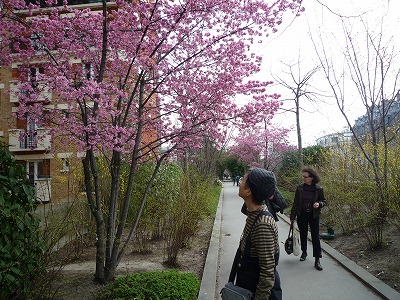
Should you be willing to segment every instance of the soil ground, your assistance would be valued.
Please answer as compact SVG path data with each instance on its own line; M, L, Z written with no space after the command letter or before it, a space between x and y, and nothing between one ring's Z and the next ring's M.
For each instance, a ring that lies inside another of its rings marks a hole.
M385 229L383 234L384 246L382 249L372 250L368 247L368 243L366 238L361 232L357 232L347 235L340 234L335 236L335 239L326 242L336 250L353 261L379 279L391 287L400 292L400 235L396 227L388 225Z
M354 233L350 235L343 235L337 234L335 239L327 242L331 246L352 260L378 278L396 290L400 291L400 236L394 228L389 228L385 234L386 245L384 249L375 251L369 250L365 239L360 233ZM94 264L93 259L95 251L95 247L88 247L83 252L80 258L65 267L61 273L61 279L59 282L59 292L54 299L59 300L90 300L95 299L95 294L101 290L103 286L94 284L92 278L94 271ZM191 242L190 247L181 250L178 256L179 265L177 268L183 271L189 271L196 274L201 281L209 240L211 235L213 223L213 219L207 219L202 224L201 228ZM130 273L162 269L168 268L164 265L165 255L164 247L162 242L152 242L151 247L151 252L146 254L141 254L127 251L123 260L118 269L118 275L122 275ZM60 252L60 256L65 255L65 252Z
M69 264L65 265L63 269L60 273L60 278L56 287L58 292L54 299L57 300L94 300L96 293L100 292L104 286L93 283L93 276L95 268L95 263L93 259L95 256L95 249L94 245L84 249L79 258L71 259ZM196 235L192 238L188 247L181 249L178 255L178 265L173 267L182 271L192 272L198 276L199 281L201 281L204 266L207 254L209 242L211 236L214 219L209 218L202 221L200 228ZM147 253L139 253L127 250L117 270L117 276L135 273L172 268L164 263L166 259L164 242L160 241L156 242L154 241L149 243L151 251ZM60 259L65 259L66 255L74 251L66 246L63 250L58 253ZM73 245L68 246L73 248Z

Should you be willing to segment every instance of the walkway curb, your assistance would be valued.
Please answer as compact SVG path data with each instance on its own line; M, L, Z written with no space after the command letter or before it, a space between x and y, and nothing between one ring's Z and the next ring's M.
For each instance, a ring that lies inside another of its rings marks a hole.
M203 273L201 284L198 297L198 300L214 300L215 298L217 279L217 275L219 256L220 244L222 215L223 191L223 187L222 187L220 195L212 232L209 244L209 247L204 268Z

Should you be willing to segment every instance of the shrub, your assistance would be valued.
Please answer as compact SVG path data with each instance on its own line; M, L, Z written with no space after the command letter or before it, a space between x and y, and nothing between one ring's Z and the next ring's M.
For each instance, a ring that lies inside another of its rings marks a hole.
M175 266L179 264L177 260L180 249L189 246L190 238L197 232L201 221L210 214L210 209L213 209L214 198L209 197L213 195L218 199L220 195L210 194L214 186L212 179L208 179L202 178L200 174L193 169L191 169L186 172L181 184L179 194L175 197L171 199L171 208L167 213L167 221L164 229L166 232L166 248L167 258L166 263L170 266Z
M204 196L206 196L210 199L206 202L208 203L208 211L210 215L211 216L215 216L219 202L220 195L222 190L222 185L217 185L213 187L212 187L208 193Z
M134 250L138 252L152 252L148 243L151 239L158 240L165 238L166 233L164 229L167 224L167 217L172 207L173 203L172 199L176 198L179 194L183 174L182 170L178 165L170 163L161 166L150 189L146 199L144 210L135 233L134 246ZM147 163L140 166L137 172L134 187L128 218L130 222L134 222L141 204L143 195L148 182L156 165Z
M285 209L285 213L290 214L290 210L294 200L294 197L295 193L291 191L285 190L284 188L280 187L279 186L279 190L281 194L285 200L287 205L287 208Z
M200 284L200 283L196 275L192 273L183 273L176 270L170 270L166 271L154 271L124 276L120 277L106 287L107 288L97 295L96 299L102 300L120 299L119 300L129 299L146 300L144 299L163 300L196 300Z
M44 249L44 244L38 233L39 227L39 220L32 214L36 206L34 202L34 190L26 176L23 166L17 163L4 143L0 142L0 249L0 299L6 299L11 296L16 297L23 297L29 294L33 278L43 272L43 267L42 260Z

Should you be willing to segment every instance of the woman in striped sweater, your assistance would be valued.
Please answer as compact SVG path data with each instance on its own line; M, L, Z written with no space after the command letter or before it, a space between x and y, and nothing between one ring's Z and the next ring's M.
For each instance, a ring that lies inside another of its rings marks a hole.
M279 255L278 230L273 216L269 213L264 201L273 196L276 189L276 181L273 173L264 169L258 168L253 168L243 176L239 184L239 195L245 202L247 209L247 217L245 226L241 238L240 247L242 259L238 262L236 284L250 290L255 294L253 300L282 299L279 276L276 270L276 266ZM246 243L248 248L246 251Z

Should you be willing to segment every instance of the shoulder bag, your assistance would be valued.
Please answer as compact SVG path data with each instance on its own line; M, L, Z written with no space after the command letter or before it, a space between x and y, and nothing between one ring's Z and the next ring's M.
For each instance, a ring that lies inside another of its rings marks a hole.
M233 282L228 282L221 290L221 296L223 300L251 300L253 297L253 293L250 291L246 289L240 287L232 283Z
M293 230L294 222L291 222L290 228L289 230L288 237L285 242L285 250L288 255L292 254L293 252Z

